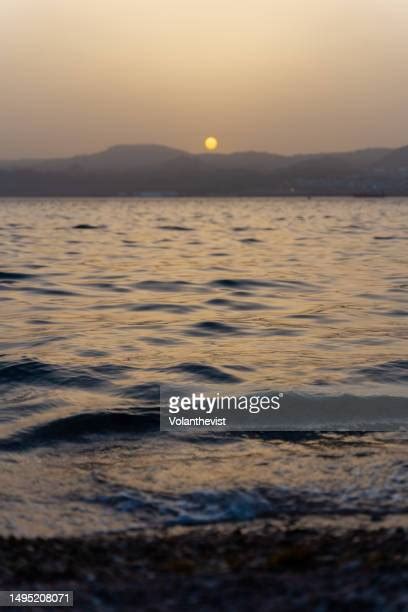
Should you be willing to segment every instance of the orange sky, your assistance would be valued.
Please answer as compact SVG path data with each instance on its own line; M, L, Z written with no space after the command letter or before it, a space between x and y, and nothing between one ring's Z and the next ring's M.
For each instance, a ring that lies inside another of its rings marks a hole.
M408 35L408 4L407 0L188 0L0 0L0 64L1 86L0 117L0 157L43 156L92 151L117 143L160 143L197 151L208 133L218 136L223 151L255 149L285 153L338 150L381 145L396 146L408 143L406 112L408 105Z

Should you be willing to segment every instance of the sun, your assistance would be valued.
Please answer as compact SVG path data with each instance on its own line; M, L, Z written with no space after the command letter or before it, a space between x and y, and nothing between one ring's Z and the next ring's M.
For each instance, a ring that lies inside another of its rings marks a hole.
M218 140L214 136L210 136L206 138L204 143L205 147L208 151L215 151L218 147Z

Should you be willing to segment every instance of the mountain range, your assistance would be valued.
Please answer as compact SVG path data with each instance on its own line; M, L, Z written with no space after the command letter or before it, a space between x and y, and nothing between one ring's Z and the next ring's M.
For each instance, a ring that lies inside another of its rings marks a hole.
M249 151L225 154L219 153L193 154L182 150L158 145L118 145L93 154L51 159L25 159L0 161L0 196L92 196L217 195L221 196L282 195L408 195L408 146L396 149L384 148L367 149L340 153L304 154L287 156L264 152Z

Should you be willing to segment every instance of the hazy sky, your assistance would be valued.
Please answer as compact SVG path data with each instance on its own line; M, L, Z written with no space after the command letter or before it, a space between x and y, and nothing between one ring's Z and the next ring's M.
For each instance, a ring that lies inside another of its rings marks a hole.
M408 0L0 0L0 157L45 156L97 150L116 143L160 143L198 151L206 134L218 136L223 151L256 149L286 153L347 149L379 145L396 146L408 143Z

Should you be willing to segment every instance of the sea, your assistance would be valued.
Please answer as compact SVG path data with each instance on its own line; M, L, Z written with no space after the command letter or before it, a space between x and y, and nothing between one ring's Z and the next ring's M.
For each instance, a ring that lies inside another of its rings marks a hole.
M357 410L361 402L376 401L385 413L397 402L408 410L408 199L320 198L183 198L49 199L0 199L0 535L37 537L94 535L265 520L408 525L408 476L407 433L401 430L369 432L369 421L361 423L361 431L239 432L172 433L159 430L159 398L161 385L217 385L224 390L279 391L318 401L341 412L342 397Z

